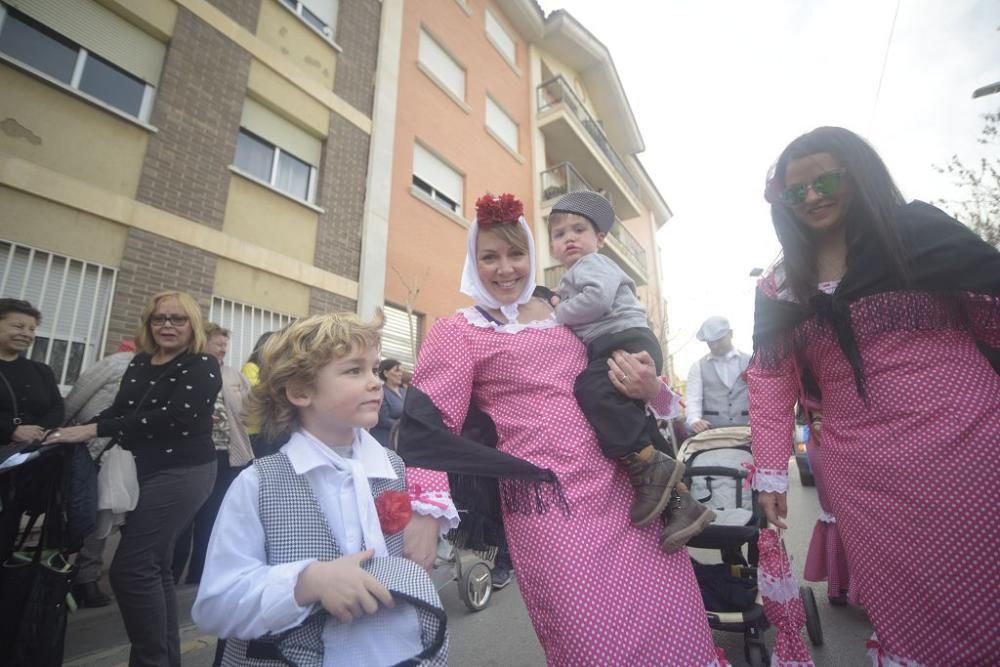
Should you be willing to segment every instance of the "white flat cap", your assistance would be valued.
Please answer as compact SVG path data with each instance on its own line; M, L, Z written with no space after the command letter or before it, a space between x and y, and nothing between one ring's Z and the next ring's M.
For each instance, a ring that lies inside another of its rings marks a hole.
M698 340L704 342L711 342L721 339L731 331L730 323L727 319L721 316L712 316L705 320L696 334Z

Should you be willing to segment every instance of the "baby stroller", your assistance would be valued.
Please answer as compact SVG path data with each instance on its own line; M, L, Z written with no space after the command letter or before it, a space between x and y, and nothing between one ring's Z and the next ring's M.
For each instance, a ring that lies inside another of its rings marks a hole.
M461 600L471 612L477 612L486 608L491 600L493 591L493 570L497 553L497 547L490 547L484 550L463 549L456 546L446 537L439 540L437 554L431 576L437 590L441 591L446 585L453 581L457 582ZM460 515L465 511L459 509Z
M688 543L688 547L721 551L724 565L705 565L694 561L695 573L705 600L709 625L716 630L744 634L744 656L752 667L770 665L770 653L761 636L768 627L756 582L759 557L757 546L760 529L765 526L766 520L758 510L755 493L743 486L749 472L744 464L752 464L749 427L723 427L702 432L685 441L676 457L686 465L685 481L695 499L712 508L717 515L714 522ZM800 591L807 618L807 632L814 646L822 645L822 629L814 596L810 588L801 586ZM742 546L747 544L747 557L742 554Z

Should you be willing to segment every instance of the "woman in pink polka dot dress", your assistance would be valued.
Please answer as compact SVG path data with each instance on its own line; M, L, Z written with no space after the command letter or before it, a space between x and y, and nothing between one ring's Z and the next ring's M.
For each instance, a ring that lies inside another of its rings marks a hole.
M635 529L628 520L632 491L625 471L601 455L595 436L573 395L574 380L587 363L585 347L569 329L554 322L549 305L533 297L534 257L530 232L523 218L482 228L472 223L463 289L478 305L436 322L422 345L413 384L432 399L449 430L460 431L471 400L497 424L499 450L556 472L570 512L553 508L542 514L504 511L504 523L521 593L549 664L579 667L590 665L706 666L718 664L701 597L686 550L668 556L659 549L659 525ZM445 473L409 468L409 480L431 494L449 490Z
M870 654L877 665L993 665L1000 654L996 589L1000 574L1000 523L996 515L1000 484L997 468L1000 434L1000 253L944 213L920 201L905 204L877 153L857 135L840 128L820 128L793 141L779 159L767 193L784 258L759 284L754 340L755 356L747 373L756 473L753 482L769 520L783 527L794 403L805 394L820 394L823 414L822 463L830 504L842 536L851 573L851 594L866 610L875 629Z

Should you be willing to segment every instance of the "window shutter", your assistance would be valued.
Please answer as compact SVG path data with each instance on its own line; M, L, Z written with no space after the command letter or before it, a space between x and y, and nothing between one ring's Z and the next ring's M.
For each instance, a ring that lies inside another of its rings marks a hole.
M265 332L281 330L296 320L295 316L276 312L234 301L217 296L213 296L209 320L230 331L229 345L224 365L240 370L248 359L259 336Z
M245 101L241 121L241 126L294 156L316 167L320 165L322 142L274 112L248 97Z
M425 66L450 90L461 100L465 100L465 70L439 45L437 41L425 31L421 29L418 59Z
M485 13L486 29L487 33L492 39L495 45L507 58L512 63L516 63L516 42L488 8Z
M302 4L323 21L325 22L330 29L331 38L336 32L336 26L339 0L302 0Z
M451 168L425 148L419 144L414 145L414 158L413 171L415 175L458 204L458 212L461 216L464 188L464 181L463 176Z
M384 319L381 358L393 358L398 360L408 369L412 370L416 361L414 348L418 348L420 333L420 314L415 314L410 318L404 309L388 305L384 306ZM410 321L413 326L414 344L411 348Z
M487 97L486 112L486 121L489 128L500 137L503 142L516 152L518 151L518 126L500 107L492 98Z
M159 82L166 50L166 46L131 23L91 0L6 0L10 6L20 11L146 82L155 87Z

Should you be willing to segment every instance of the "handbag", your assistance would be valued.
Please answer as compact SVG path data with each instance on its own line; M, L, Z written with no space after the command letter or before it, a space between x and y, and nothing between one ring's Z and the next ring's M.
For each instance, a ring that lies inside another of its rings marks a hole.
M96 535L107 538L114 526L124 523L124 516L136 507L139 496L139 487L134 456L116 443L112 443L101 455L100 464L97 480L97 507L98 513Z
M58 491L58 476L53 476L55 481L51 486L51 501L45 511L45 517L37 545L25 549L25 544L41 513L33 514L24 531L17 549L0 566L0 645L0 664L9 667L59 667L62 662L72 580L75 568L69 564L61 550L46 547L57 527L52 525L57 522L61 512L62 500Z

